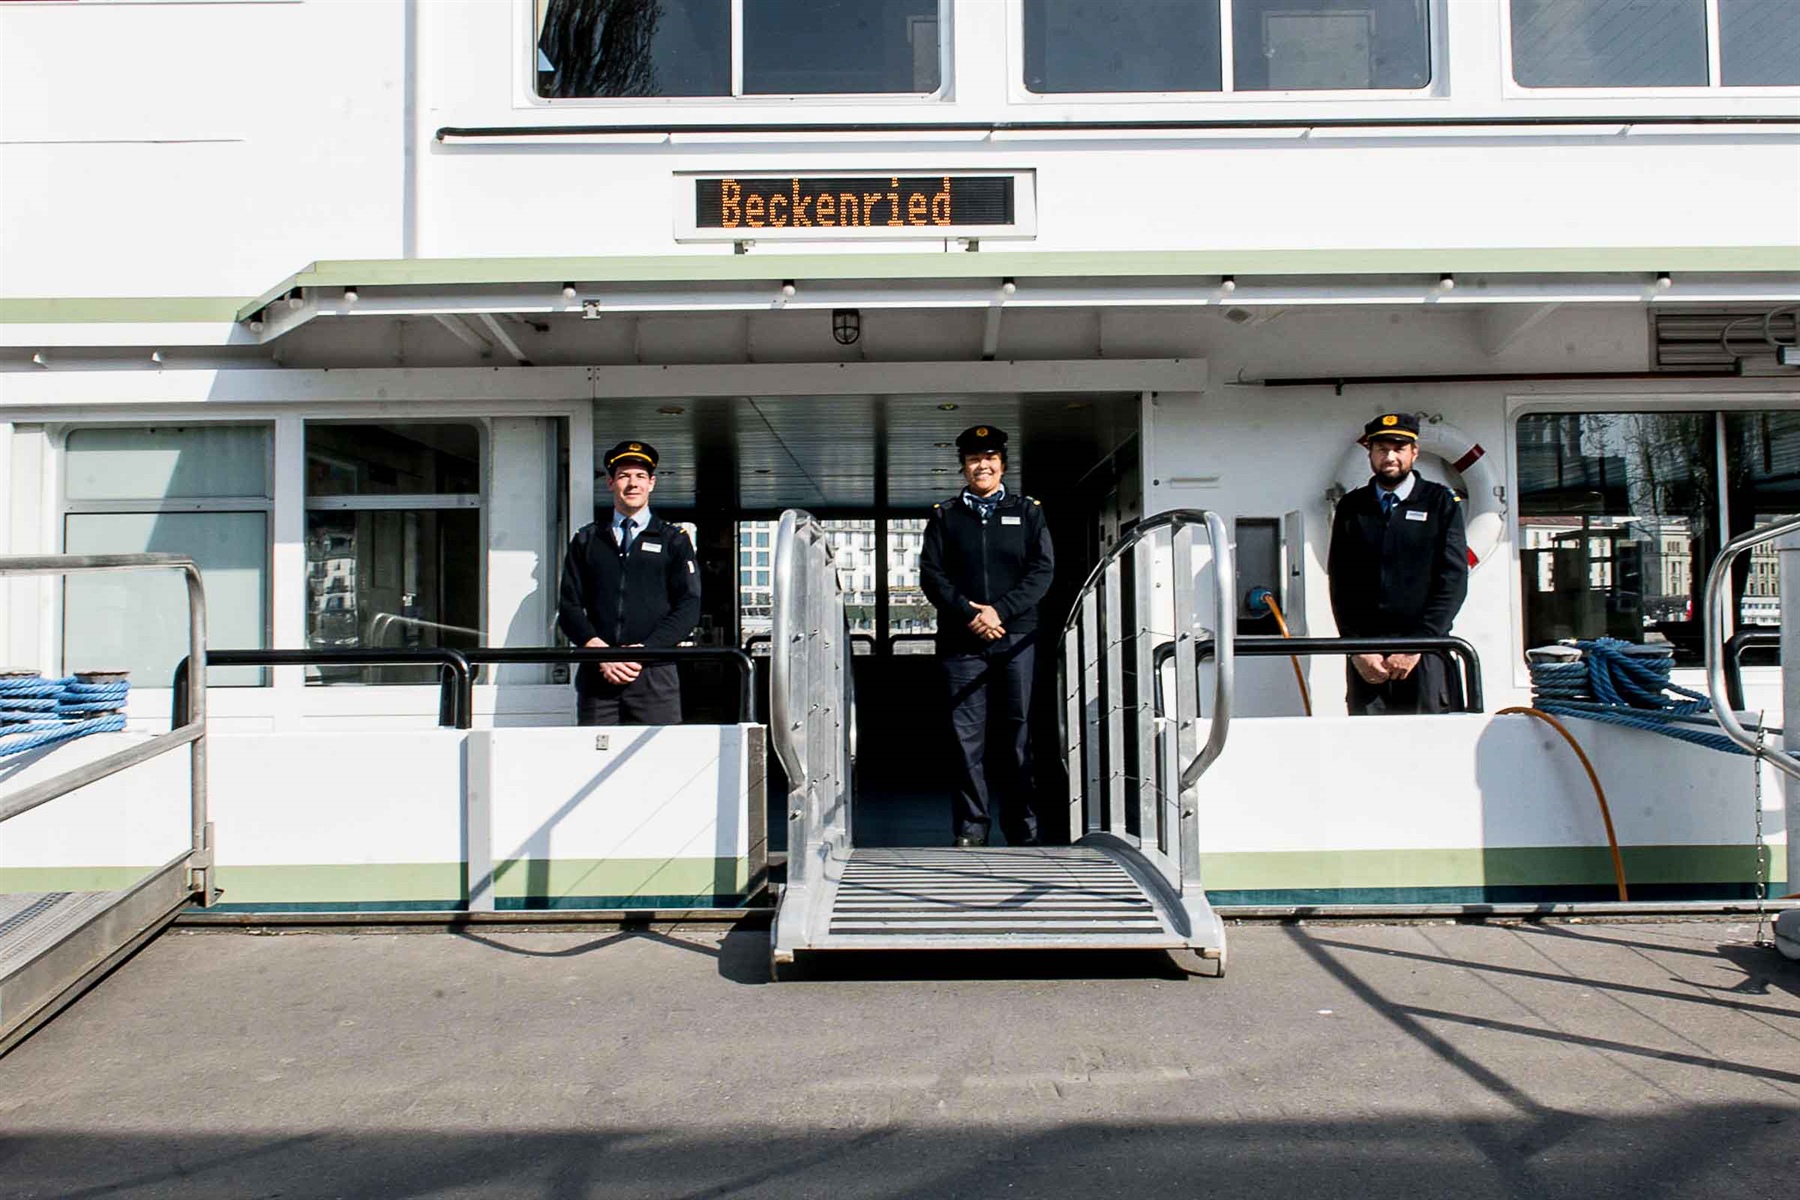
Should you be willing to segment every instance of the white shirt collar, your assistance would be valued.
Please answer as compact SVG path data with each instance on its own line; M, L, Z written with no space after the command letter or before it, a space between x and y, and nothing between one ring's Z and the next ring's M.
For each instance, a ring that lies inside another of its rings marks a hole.
M634 522L634 534L641 534L652 520L652 511L647 505L639 514L632 518ZM617 543L621 527L624 516L615 508L612 514L610 529Z
M1390 490L1396 498L1396 502L1403 502L1408 498L1414 489L1418 474L1414 471L1408 474L1401 484ZM1384 489L1378 480L1374 483L1378 493L1391 489Z

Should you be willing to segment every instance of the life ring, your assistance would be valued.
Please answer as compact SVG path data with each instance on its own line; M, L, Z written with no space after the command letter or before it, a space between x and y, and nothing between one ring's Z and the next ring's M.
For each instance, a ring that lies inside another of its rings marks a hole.
M1454 426L1440 420L1429 420L1421 424L1420 439L1421 450L1442 460L1449 470L1462 478L1465 492L1465 523L1469 564L1472 570L1495 556L1505 535L1505 496L1496 469L1481 445ZM1366 448L1354 442L1346 451L1335 476L1338 485L1346 491L1368 484L1371 475Z

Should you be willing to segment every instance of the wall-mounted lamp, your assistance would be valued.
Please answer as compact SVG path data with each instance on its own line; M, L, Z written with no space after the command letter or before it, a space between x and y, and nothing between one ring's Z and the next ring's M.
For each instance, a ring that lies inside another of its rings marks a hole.
M1000 290L1003 294L1010 297L1016 294L1017 288L1015 280L1011 278L1007 278L1003 280Z
M561 292L565 301L572 302L578 298L578 290L573 283L565 283L562 287Z
M287 303L291 309L299 309L304 306L305 301L301 289L297 288L291 290L287 297Z
M784 298L792 298L796 293L796 286L793 280L785 280L781 286L781 293Z
M249 321L248 326L251 333L262 333L265 327L263 320L258 318Z
M358 291L353 287L345 289L343 296L344 302L348 304L354 304L358 302L360 298Z
M1454 290L1456 283L1454 275L1446 273L1440 275L1438 282L1438 289L1443 292L1448 292Z
M150 356L151 360L154 364L161 365L165 361L163 352L159 350L153 350Z
M1229 294L1236 290L1237 284L1234 276L1226 275L1221 277L1219 287L1220 293Z
M48 356L44 352L40 351L33 354L31 361L35 366L42 368L47 368L50 364Z
M1658 291L1667 291L1672 287L1673 281L1672 275L1668 272L1663 272L1658 274L1654 282L1655 289Z
M856 343L860 338L861 324L860 311L856 309L834 309L832 313L832 335L837 343L848 346Z

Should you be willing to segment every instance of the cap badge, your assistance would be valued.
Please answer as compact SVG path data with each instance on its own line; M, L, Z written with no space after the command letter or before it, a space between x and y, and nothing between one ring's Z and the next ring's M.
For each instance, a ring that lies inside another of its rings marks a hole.
M642 446L638 443L634 442L629 444L627 448L631 451L642 451ZM1392 423L1392 419L1389 419L1388 423Z
M1381 419L1381 424L1385 427L1391 427L1398 424L1398 417L1392 414L1384 415Z
M986 426L976 427L975 434L978 437L985 437L989 436L989 430Z

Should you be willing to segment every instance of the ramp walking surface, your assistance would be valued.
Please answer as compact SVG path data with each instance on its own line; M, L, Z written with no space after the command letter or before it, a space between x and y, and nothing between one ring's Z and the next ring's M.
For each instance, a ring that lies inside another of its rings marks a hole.
M812 980L769 986L763 931L265 935L170 932L0 1063L0 1197L47 1197L544 1197L1243 1197L1762 1197L1791 1194L1800 1177L1800 966L1751 945L1748 923L1644 925L1234 927L1229 978L1181 980L1162 955L893 955L829 960Z

